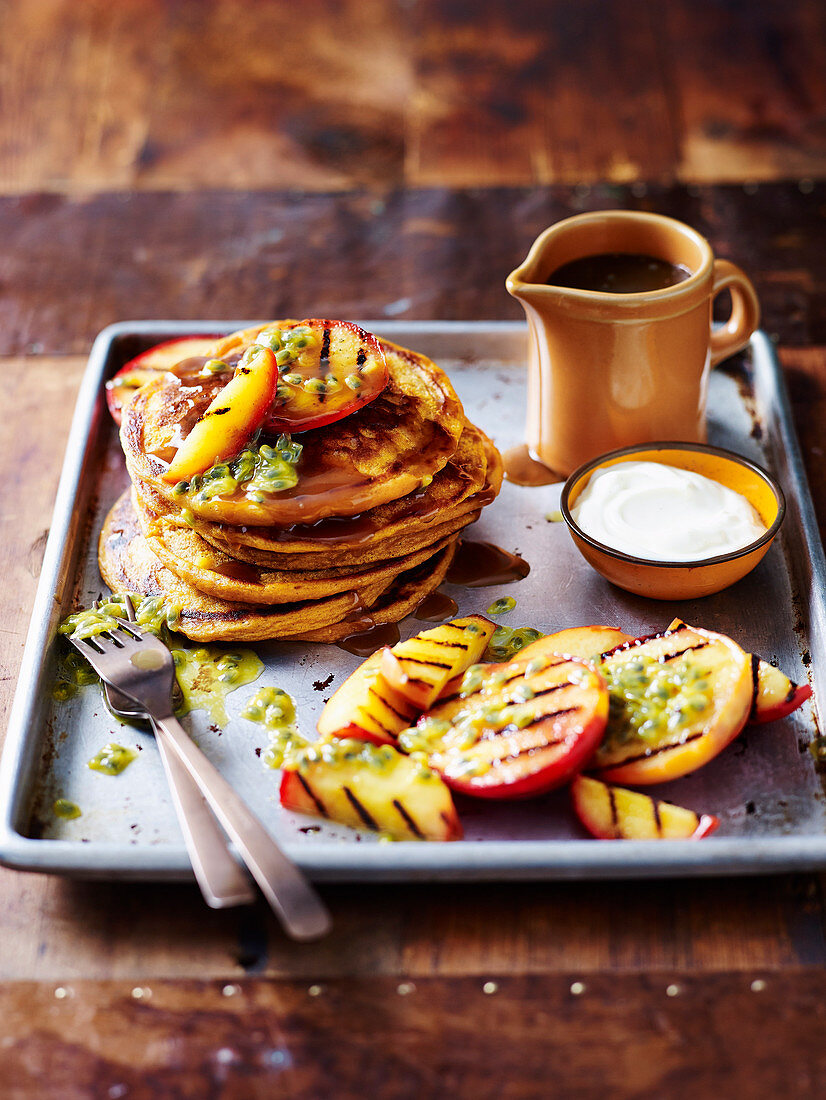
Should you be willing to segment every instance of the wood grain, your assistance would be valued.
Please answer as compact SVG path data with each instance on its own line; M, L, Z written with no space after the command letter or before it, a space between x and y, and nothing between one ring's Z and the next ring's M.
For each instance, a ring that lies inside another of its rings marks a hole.
M0 1097L12 1100L59 1093L61 1100L121 1097L137 1100L208 1096L264 1100L275 1095L307 1100L328 1097L344 1100L375 1094L385 1100L423 1100L453 1096L487 1100L522 1100L542 1096L635 1098L657 1096L688 1100L701 1096L806 1097L821 1095L826 1085L824 982L818 970L791 970L784 974L694 974L666 969L646 975L589 975L583 982L575 970L544 979L513 977L488 968L483 979L353 980L320 983L188 982L12 984L0 991L4 1061Z
M241 4L236 0L84 0L9 0L0 10L0 192L297 188L317 192L365 187L481 186L614 183L756 181L826 177L826 131L823 120L826 62L826 12L819 1L672 0L659 4L618 0L528 0L508 6L497 0L440 0L391 4L378 0L303 0L299 21L291 4Z
M642 192L622 187L394 191L381 196L360 192L337 195L235 192L106 194L80 198L54 195L0 197L0 234L6 245L0 266L0 355L84 353L101 327L114 321L143 318L236 319L296 316L451 319L523 318L521 307L504 291L504 277L523 259L536 235L552 222L578 211L612 208L656 210L688 222L709 238L718 254L740 264L755 280L763 308L763 326L785 345L826 344L826 253L822 247L822 212L826 205L825 181L803 191L795 184L766 184L747 194L741 187L648 187Z

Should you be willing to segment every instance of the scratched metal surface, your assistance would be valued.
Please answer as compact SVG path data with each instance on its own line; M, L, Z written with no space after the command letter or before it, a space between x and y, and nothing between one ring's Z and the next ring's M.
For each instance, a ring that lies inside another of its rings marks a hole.
M249 696L262 684L281 685L295 697L302 731L311 733L324 701L359 661L333 646L273 643L254 645L267 666L261 680L227 696L229 722L219 734L203 711L184 719L196 740L305 869L316 879L585 878L737 873L826 866L826 804L807 746L817 731L816 701L782 722L750 729L709 766L654 793L721 817L721 830L706 842L599 843L584 838L569 809L565 790L517 804L458 801L466 839L454 844L377 843L372 836L287 813L277 803L278 774L264 768L256 752L266 745L266 731L238 716ZM67 704L51 702L58 618L102 593L96 562L96 536L106 511L127 482L120 450L103 401L102 382L134 353L169 336L238 327L233 323L139 323L113 326L96 342L79 400L0 776L0 859L12 865L69 874L113 878L186 878L191 874L152 737L116 722L103 707L97 687L85 690ZM745 358L711 376L710 440L761 461L777 474L788 497L788 516L780 537L759 567L732 589L700 601L669 604L634 597L610 586L580 559L563 525L544 518L557 506L558 487L524 488L509 485L468 534L520 552L532 565L529 576L516 584L477 589L446 586L463 613L483 612L498 595L514 595L518 606L501 621L550 631L587 623L608 623L634 634L662 628L677 614L691 622L731 634L745 648L774 660L796 680L811 679L821 699L824 561L782 383L770 343L759 333ZM447 369L470 415L505 449L521 440L524 415L524 327L517 323L394 323L374 326L389 337L429 354ZM110 739L140 748L138 759L118 778L103 776L86 767L90 757ZM50 810L55 797L70 798L82 808L81 818L62 822ZM423 627L413 618L401 625L403 638Z

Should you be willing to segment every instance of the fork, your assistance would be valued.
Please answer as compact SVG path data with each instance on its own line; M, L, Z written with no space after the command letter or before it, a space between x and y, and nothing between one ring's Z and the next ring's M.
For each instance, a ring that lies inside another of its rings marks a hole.
M73 645L89 662L104 682L144 709L149 717L158 741L184 766L196 783L289 935L298 940L316 939L330 930L331 922L327 910L300 870L283 853L258 819L228 782L194 743L172 713L173 658L166 646L151 634L125 619L116 619L118 627L88 639L69 638Z
M170 752L164 739L159 737L157 743L176 813L196 880L206 903L212 908L222 908L252 903L256 896L252 882L231 853L224 834L199 789L186 769L175 755ZM119 717L132 721L151 722L145 709L104 681L103 688L109 708ZM135 613L131 598L126 595L126 608L129 621L135 623Z

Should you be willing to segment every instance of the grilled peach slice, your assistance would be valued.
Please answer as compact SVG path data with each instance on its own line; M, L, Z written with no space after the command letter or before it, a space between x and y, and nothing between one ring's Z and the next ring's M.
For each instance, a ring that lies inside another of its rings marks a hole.
M278 368L273 350L253 344L243 355L232 378L220 391L183 441L164 476L166 482L173 483L187 479L206 470L217 460L228 458L237 453L264 421L274 396L278 381Z
M318 731L323 735L332 735L352 724L372 734L383 737L389 742L394 742L399 732L416 721L419 711L391 688L381 674L382 651L380 650L368 657L335 692L323 709L317 724Z
M495 625L480 615L455 620L425 631L382 651L381 672L388 684L420 711L426 711L438 697L449 680L480 660L495 629Z
M754 687L754 698L749 720L751 724L764 724L786 716L795 710L812 695L811 684L799 685L794 682L780 670L759 657L752 655L752 671Z
M403 731L398 742L405 751L425 753L430 764L452 789L476 796L499 799L528 797L561 785L588 763L604 732L608 711L608 695L601 676L583 661L557 656L527 658L522 654L507 664L471 667L461 694L436 705L415 728Z
M531 658L544 656L553 653L588 659L593 659L627 641L631 641L634 637L615 628L602 625L590 625L570 628L542 637L522 650L520 655Z
M159 372L168 371L184 360L207 355L218 338L217 336L189 336L166 341L149 349L127 362L106 384L106 397L109 410L116 423L120 425L124 408L138 388L157 377Z
M598 839L698 839L710 835L719 825L719 820L713 815L698 815L693 811L649 796L639 792L611 786L589 777L580 775L573 780L570 790L575 812L586 829Z
M256 339L266 343L286 358L277 396L268 414L265 430L273 434L284 432L298 433L323 426L349 415L378 397L388 385L389 371L384 352L377 338L353 323L339 320L307 319L296 325L265 329Z
M436 774L420 762L404 755L389 745L377 746L356 739L332 740L317 743L291 755L282 772L280 799L283 806L298 812L324 818L353 827L381 831L403 840L453 840L462 838L462 831L449 789Z
M799 707L808 698L812 695L811 685L798 685L778 669L753 653L751 659L754 696L751 710L748 721L752 724L764 724L784 717ZM674 619L667 629L674 631L686 625L679 619Z
M749 715L753 694L750 657L728 637L682 624L677 629L624 643L603 657L599 666L611 695L611 710L605 734L592 763L600 778L615 782L645 785L674 779L693 771L712 759L739 734Z
M352 723L369 732L395 741L399 732L415 722L423 709L389 682L383 673L385 659L383 650L379 650L362 663L332 696L322 711L317 728L324 735L334 734ZM494 626L480 616L471 616L427 631L393 647L390 652L396 657L400 650L404 660L426 653L432 658L445 652L449 654L449 675L472 664L484 650ZM419 646L418 640L433 634L443 641L450 639L450 644L431 648ZM426 675L431 677L431 683L438 682L444 670L422 664L422 686ZM404 679L401 670L396 681L409 690L410 679Z

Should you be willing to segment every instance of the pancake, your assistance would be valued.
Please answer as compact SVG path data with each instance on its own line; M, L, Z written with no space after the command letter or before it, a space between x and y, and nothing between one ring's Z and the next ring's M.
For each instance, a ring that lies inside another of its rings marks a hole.
M181 615L175 629L195 641L244 640L263 640L283 637L303 629L330 625L378 598L387 585L377 584L360 596L351 591L321 600L279 604L268 607L241 604L210 597L200 592L162 564L150 549L140 529L128 490L118 500L104 522L99 541L99 562L102 577L113 592L160 596L171 605L180 609Z
M179 613L175 628L195 642L279 640L335 642L376 625L398 622L443 581L462 532L499 493L503 474L501 458L491 440L468 420L446 375L425 356L380 340L388 365L388 385L376 397L339 419L277 442L266 435L247 444L250 456L230 457L210 472L174 486L163 480L171 459L228 379L226 370L211 374L202 357L185 360L140 388L123 413L121 439L132 487L112 508L99 538L100 572L113 591L160 596ZM215 341L211 354L231 367L270 322Z
M202 593L227 601L267 605L304 600L317 600L341 593L354 591L360 594L373 591L376 584L388 584L400 573L411 569L432 556L446 544L446 538L429 544L414 554L407 554L357 570L333 568L288 572L243 563L210 545L188 526L180 526L168 517L156 517L134 496L132 502L144 538L149 549L172 572Z
M454 454L465 424L462 406L444 372L424 356L382 340L389 371L388 385L378 398L336 422L300 434L304 449L297 467L298 485L271 495L261 504L248 499L240 488L230 497L204 500L191 490L178 494L162 477L180 442L184 439L222 386L220 376L205 380L198 375L165 375L138 390L123 415L121 440L131 478L145 482L173 506L189 508L196 517L235 526L286 526L297 523L311 524L331 516L352 516L414 492L443 468Z
M360 593L348 592L320 600L285 603L268 606L238 603L207 596L168 569L152 552L140 528L128 489L117 501L106 518L99 538L99 561L102 578L113 592L160 596L172 606L180 609L180 618L174 628L195 642L285 640L327 640L311 636L316 631L329 631L337 625L334 641L346 637L373 622L392 622L406 614L421 599L441 583L455 549L455 542L449 542L419 566L400 575L393 585L377 582ZM373 619L373 605L381 618ZM381 605L376 602L387 593Z
M497 450L483 432L467 423L454 456L428 487L354 517L329 518L314 525L295 525L285 528L235 528L190 517L191 526L209 543L243 562L285 570L317 569L319 560L338 566L353 568L391 557L414 553L477 519L480 509L497 495L502 482L502 464ZM139 497L152 513L172 516L179 511L144 482L135 482Z
M457 539L445 547L437 557L401 576L369 609L369 624L380 625L398 622L413 611L424 599L443 582L459 544ZM359 632L351 617L329 626L307 631L284 640L335 643ZM368 628L367 623L362 629Z

